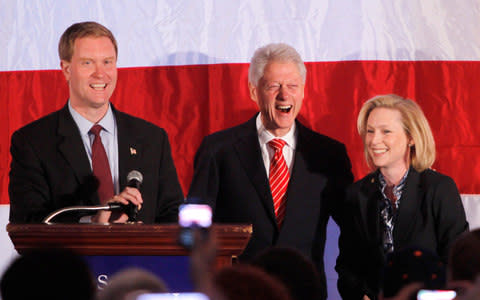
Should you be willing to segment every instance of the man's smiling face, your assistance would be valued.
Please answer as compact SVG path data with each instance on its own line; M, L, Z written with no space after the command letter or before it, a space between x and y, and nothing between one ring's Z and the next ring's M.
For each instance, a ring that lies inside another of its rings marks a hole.
M69 84L70 100L73 107L79 110L92 108L96 109L101 107L108 106L108 102L115 88L117 80L116 54L114 46L110 39L106 37L90 37L88 36L75 40L73 54L70 62L62 60L61 64L64 75Z
M276 136L283 136L290 130L302 106L304 95L304 85L297 64L290 62L282 62L272 61L265 66L264 73L256 86L250 85L250 93L251 97L257 104L262 115L262 122L266 129Z

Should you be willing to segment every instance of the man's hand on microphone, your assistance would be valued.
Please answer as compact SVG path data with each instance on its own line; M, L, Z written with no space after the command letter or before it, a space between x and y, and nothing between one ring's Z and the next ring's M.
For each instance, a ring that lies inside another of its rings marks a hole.
M119 203L124 205L128 205L130 203L138 207L138 211L142 208L143 200L140 192L137 188L131 187L127 187L119 194L114 196L106 202L111 203ZM99 211L92 219L92 223L125 223L129 218L127 214L123 212L114 212L113 215L111 211Z

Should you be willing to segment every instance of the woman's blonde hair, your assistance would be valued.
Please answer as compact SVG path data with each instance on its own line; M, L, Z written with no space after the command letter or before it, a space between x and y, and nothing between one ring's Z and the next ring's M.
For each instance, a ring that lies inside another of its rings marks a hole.
M396 110L400 112L402 117L402 125L408 138L413 139L414 143L410 148L410 163L419 173L431 167L435 160L435 144L432 132L428 122L420 106L412 100L404 98L394 94L375 96L364 103L359 113L357 121L357 128L364 145L364 152L367 163L371 169L376 169L368 153L367 146L365 142L367 122L370 114L375 108L386 108Z

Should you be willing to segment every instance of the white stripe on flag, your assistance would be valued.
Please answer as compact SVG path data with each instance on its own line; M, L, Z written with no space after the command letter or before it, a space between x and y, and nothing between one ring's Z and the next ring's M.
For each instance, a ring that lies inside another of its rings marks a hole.
M303 0L291 1L263 0L229 1L132 1L126 0L108 1L96 0L54 1L33 0L29 1L3 1L0 16L0 71L52 69L59 69L57 45L61 33L74 22L92 20L100 22L112 30L119 42L119 67L205 64L220 63L248 63L255 49L270 42L285 42L294 46L306 61L379 60L478 60L480 52L480 7L476 0L454 1L420 1L416 0L396 1L367 0L357 1L343 0L329 1Z
M17 252L16 252L10 239L6 231L6 226L8 223L8 218L10 205L0 205L0 277L13 259L17 256Z
M467 220L469 222L470 230L474 230L475 229L480 228L480 195L478 194L462 194L462 200L466 214Z

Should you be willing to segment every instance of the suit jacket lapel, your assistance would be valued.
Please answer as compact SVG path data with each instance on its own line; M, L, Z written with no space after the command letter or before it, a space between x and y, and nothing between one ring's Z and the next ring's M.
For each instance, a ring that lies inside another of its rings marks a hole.
M380 219L379 202L383 196L379 188L378 177L378 171L377 171L367 176L364 186L362 188L359 199L359 204L362 227L363 228L362 232L365 234L366 240L376 250L375 259L377 260L376 264L383 265L385 258L383 246L382 234L380 224Z
M256 115L246 123L244 129L247 134L243 135L234 146L234 147L248 177L255 188L270 220L276 224L276 220L274 212L272 195L270 191L269 184L265 169L259 144L256 126Z
M286 217L288 214L289 208L296 207L300 207L299 203L295 203L298 205L289 205L290 202L289 199L295 199L295 201L303 199L301 195L305 190L304 188L305 184L310 184L304 180L305 176L308 172L307 168L308 162L305 161L305 158L309 155L304 155L306 150L308 152L308 142L302 134L302 130L297 122L297 127L299 132L297 137L297 141L294 158L293 169L292 169L287 191L287 196ZM317 184L322 184L322 182L318 182Z
M309 146L310 140L307 130L302 124L296 121L297 133L297 140L294 158L293 167L291 171L290 181L288 185L285 219L284 223L282 227L283 228L287 227L288 215L297 209L303 209L310 206L307 199L302 196L306 191L311 190L310 184L322 185L326 184L327 179L325 178L323 182L320 179L313 183L309 178L309 173L314 172L308 168L321 167L314 161L309 160L318 158L318 153L310 153L311 151ZM320 208L321 213L327 212L326 208ZM323 189L319 187L319 190Z
M369 175L366 179L366 183L361 192L359 199L359 205L361 220L363 231L367 239L372 243L379 243L378 238L381 234L380 231L378 203L383 197L379 189L378 184L378 172L373 172L375 173Z
M58 128L57 132L58 134L58 149L61 154L71 166L76 178L79 183L83 182L85 178L92 175L92 173L86 152L78 128L68 110L68 106L66 105L59 111ZM98 196L96 201L98 202Z
M139 166L139 161L141 161L143 152L141 138L142 140L141 132L132 132L132 127L128 124L128 120L124 117L123 113L115 109L112 104L112 109L114 113L117 125L119 172L120 192L124 189L127 183L127 174Z
M410 236L412 231L415 227L415 223L417 219L416 213L421 210L417 209L420 204L420 199L423 199L423 189L419 188L420 182L420 175L414 168L410 168L402 195L398 213L398 217L396 221L393 234L395 243L395 248L403 246Z

